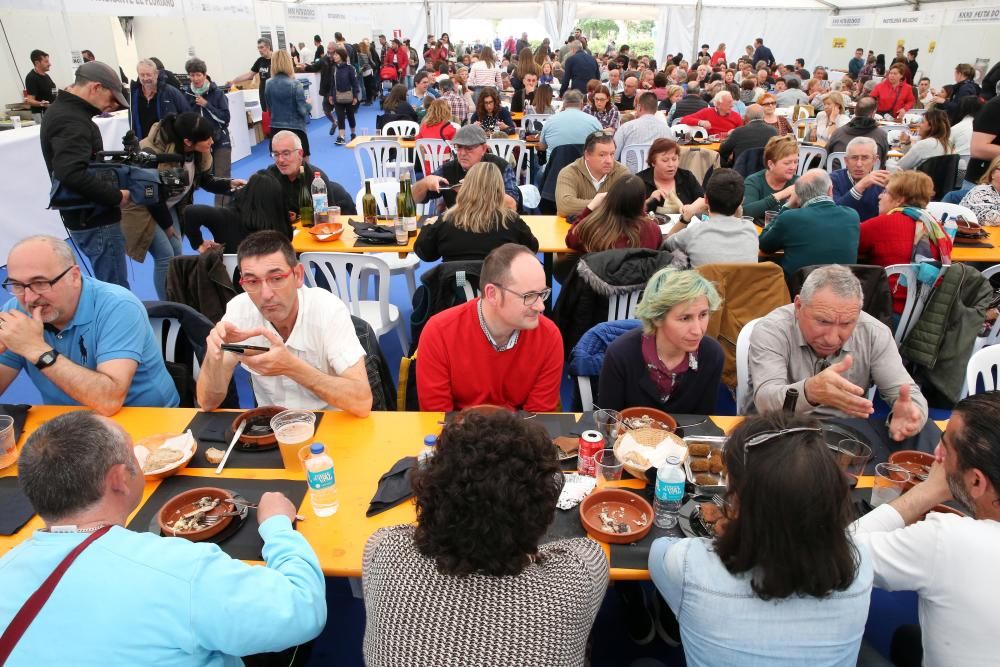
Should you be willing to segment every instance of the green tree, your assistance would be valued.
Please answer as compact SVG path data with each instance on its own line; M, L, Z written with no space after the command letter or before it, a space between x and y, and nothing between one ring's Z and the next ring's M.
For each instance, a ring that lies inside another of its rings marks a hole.
M654 28L654 20L644 20L642 21L625 21L626 28L630 36L634 37L641 36L651 36Z
M577 24L584 35L589 38L602 38L615 37L618 33L618 26L614 20L604 19L585 19Z

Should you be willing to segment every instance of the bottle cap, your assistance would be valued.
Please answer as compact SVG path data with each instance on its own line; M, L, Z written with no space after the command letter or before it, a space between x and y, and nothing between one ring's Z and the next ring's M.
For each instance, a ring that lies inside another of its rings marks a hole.
M316 455L323 453L325 448L323 444L318 442L314 443L310 446L310 453Z
M320 178L320 173L319 171L315 171L314 173L314 177L316 178Z
M674 456L668 456L666 459L666 463L673 466L677 466L680 465L680 460L678 457Z
M424 438L424 446L432 447L436 445L437 436L433 435L426 435Z

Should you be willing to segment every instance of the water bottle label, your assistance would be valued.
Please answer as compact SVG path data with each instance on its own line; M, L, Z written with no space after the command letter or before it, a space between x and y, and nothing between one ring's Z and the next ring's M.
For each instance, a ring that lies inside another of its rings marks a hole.
M327 201L327 197L324 195L313 195L313 207L315 213L324 213L328 210Z
M670 482L664 481L658 479L655 488L655 495L658 500L669 502L680 502L683 498L685 485L683 481Z
M321 490L335 486L335 475L333 467L328 469L317 471L307 471L307 478L310 489L315 490Z

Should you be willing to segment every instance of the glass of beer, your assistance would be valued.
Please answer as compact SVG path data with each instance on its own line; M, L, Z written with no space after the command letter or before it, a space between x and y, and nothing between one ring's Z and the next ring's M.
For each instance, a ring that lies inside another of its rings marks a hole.
M14 422L13 418L7 415L0 415L0 469L8 467L14 464L18 458L14 430Z
M297 453L304 445L311 444L315 431L315 415L312 411L298 410L285 410L272 417L270 424L278 443L283 464L286 470L293 471L301 471L303 469Z

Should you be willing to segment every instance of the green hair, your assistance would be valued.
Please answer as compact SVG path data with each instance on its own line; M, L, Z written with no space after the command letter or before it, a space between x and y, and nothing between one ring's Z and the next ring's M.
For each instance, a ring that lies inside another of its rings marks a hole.
M721 299L713 283L694 270L681 270L667 267L658 271L647 282L642 298L636 309L636 315L642 322L645 334L654 334L657 325L673 307L690 302L699 297L707 297L710 310L715 311L721 304Z

